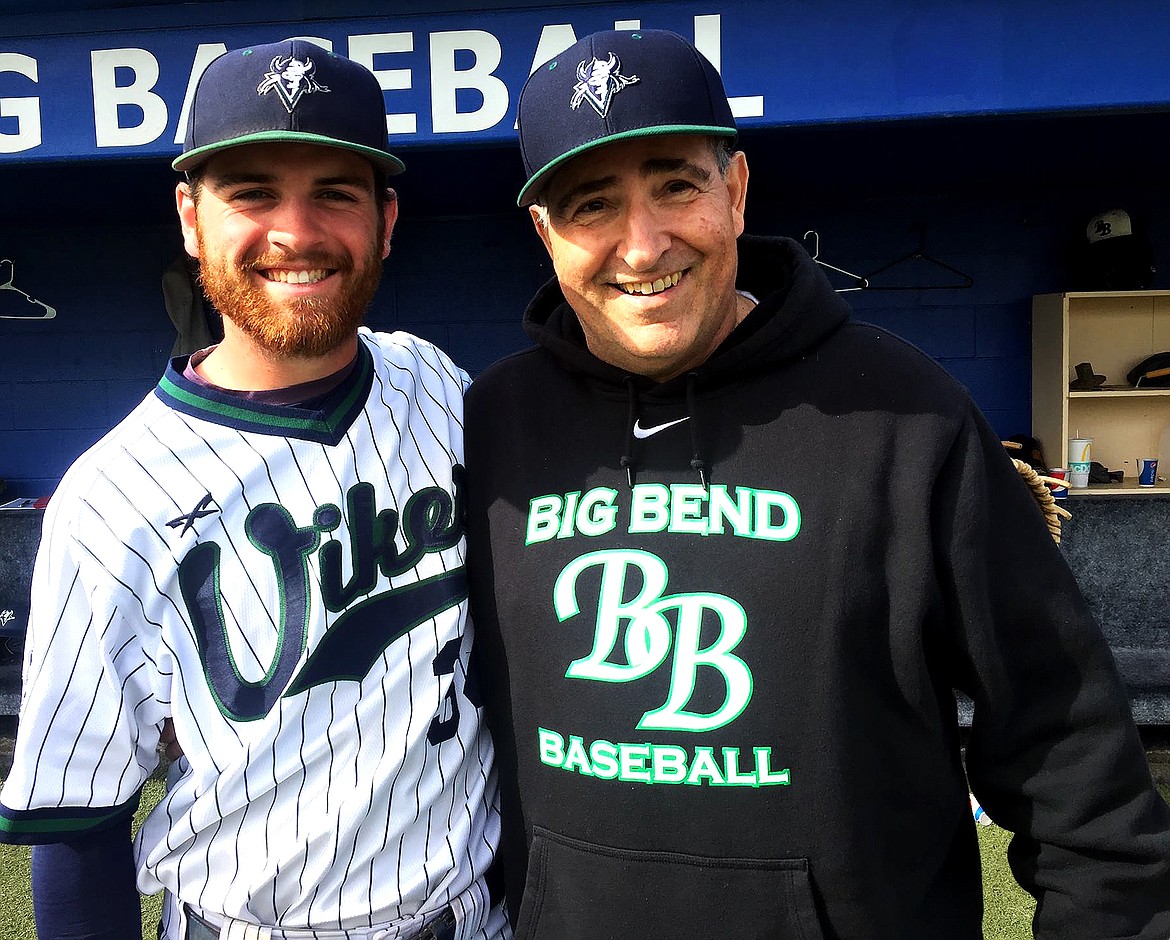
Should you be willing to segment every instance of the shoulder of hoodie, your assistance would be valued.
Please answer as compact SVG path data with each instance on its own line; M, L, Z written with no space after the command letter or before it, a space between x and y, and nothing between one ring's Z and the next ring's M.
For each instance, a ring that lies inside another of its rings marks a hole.
M975 406L969 391L933 358L913 344L885 328L863 321L850 318L833 335L828 342L839 355L874 366L865 373L866 386L873 388L882 388L898 392L899 397L920 398L933 409L965 413Z
M475 376L465 398L465 405L469 411L478 408L491 409L503 397L531 394L531 383L536 382L542 387L562 376L567 376L563 369L553 363L544 348L534 345L499 359Z

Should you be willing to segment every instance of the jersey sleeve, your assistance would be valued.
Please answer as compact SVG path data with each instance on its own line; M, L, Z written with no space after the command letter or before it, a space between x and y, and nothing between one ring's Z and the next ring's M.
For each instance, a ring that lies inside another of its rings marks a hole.
M987 422L974 410L950 452L934 493L932 510L938 565L956 662L956 684L975 701L967 754L967 771L973 791L994 820L1014 833L1008 856L1015 877L1038 901L1034 924L1036 938L1095 937L1165 938L1170 932L1170 809L1155 789L1112 654L1033 499Z
M0 841L29 844L67 841L114 824L135 812L141 785L157 765L158 729L166 713L151 683L158 672L144 650L141 609L134 618L133 593L111 579L101 560L108 546L86 546L71 528L68 508L51 504L34 570L30 621L27 635L19 724L12 769L0 794Z

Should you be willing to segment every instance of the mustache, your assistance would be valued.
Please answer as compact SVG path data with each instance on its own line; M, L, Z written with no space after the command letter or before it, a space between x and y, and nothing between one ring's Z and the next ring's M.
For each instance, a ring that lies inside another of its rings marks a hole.
M344 256L333 255L324 251L311 251L297 254L281 253L266 254L256 258L241 262L238 268L249 272L269 268L292 266L329 269L346 272L353 268L352 259Z

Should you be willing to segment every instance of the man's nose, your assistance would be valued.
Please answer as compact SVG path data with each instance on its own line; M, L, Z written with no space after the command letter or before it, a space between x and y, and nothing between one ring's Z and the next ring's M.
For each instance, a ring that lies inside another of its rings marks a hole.
M664 216L649 201L635 200L629 205L625 214L625 229L619 249L619 255L631 271L652 271L671 244L671 237L665 224Z
M318 213L309 199L288 198L283 200L272 211L268 233L268 240L271 245L296 253L319 246L324 238L324 228Z

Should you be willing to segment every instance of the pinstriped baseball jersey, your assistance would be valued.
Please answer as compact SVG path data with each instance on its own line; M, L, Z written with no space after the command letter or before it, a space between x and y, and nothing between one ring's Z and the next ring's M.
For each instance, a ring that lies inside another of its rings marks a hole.
M163 888L203 910L268 925L333 929L417 921L417 914L440 909L481 880L493 857L499 829L491 745L466 670L472 637L466 610L462 497L462 393L469 379L433 346L406 334L375 334L363 328L354 372L316 410L258 405L188 382L172 364L152 395L70 469L50 504L36 567L17 752L0 804L0 839L28 842L57 841L133 810L139 788L155 766L160 723L171 715L185 755L180 778L142 826L136 840L139 889L148 894Z

